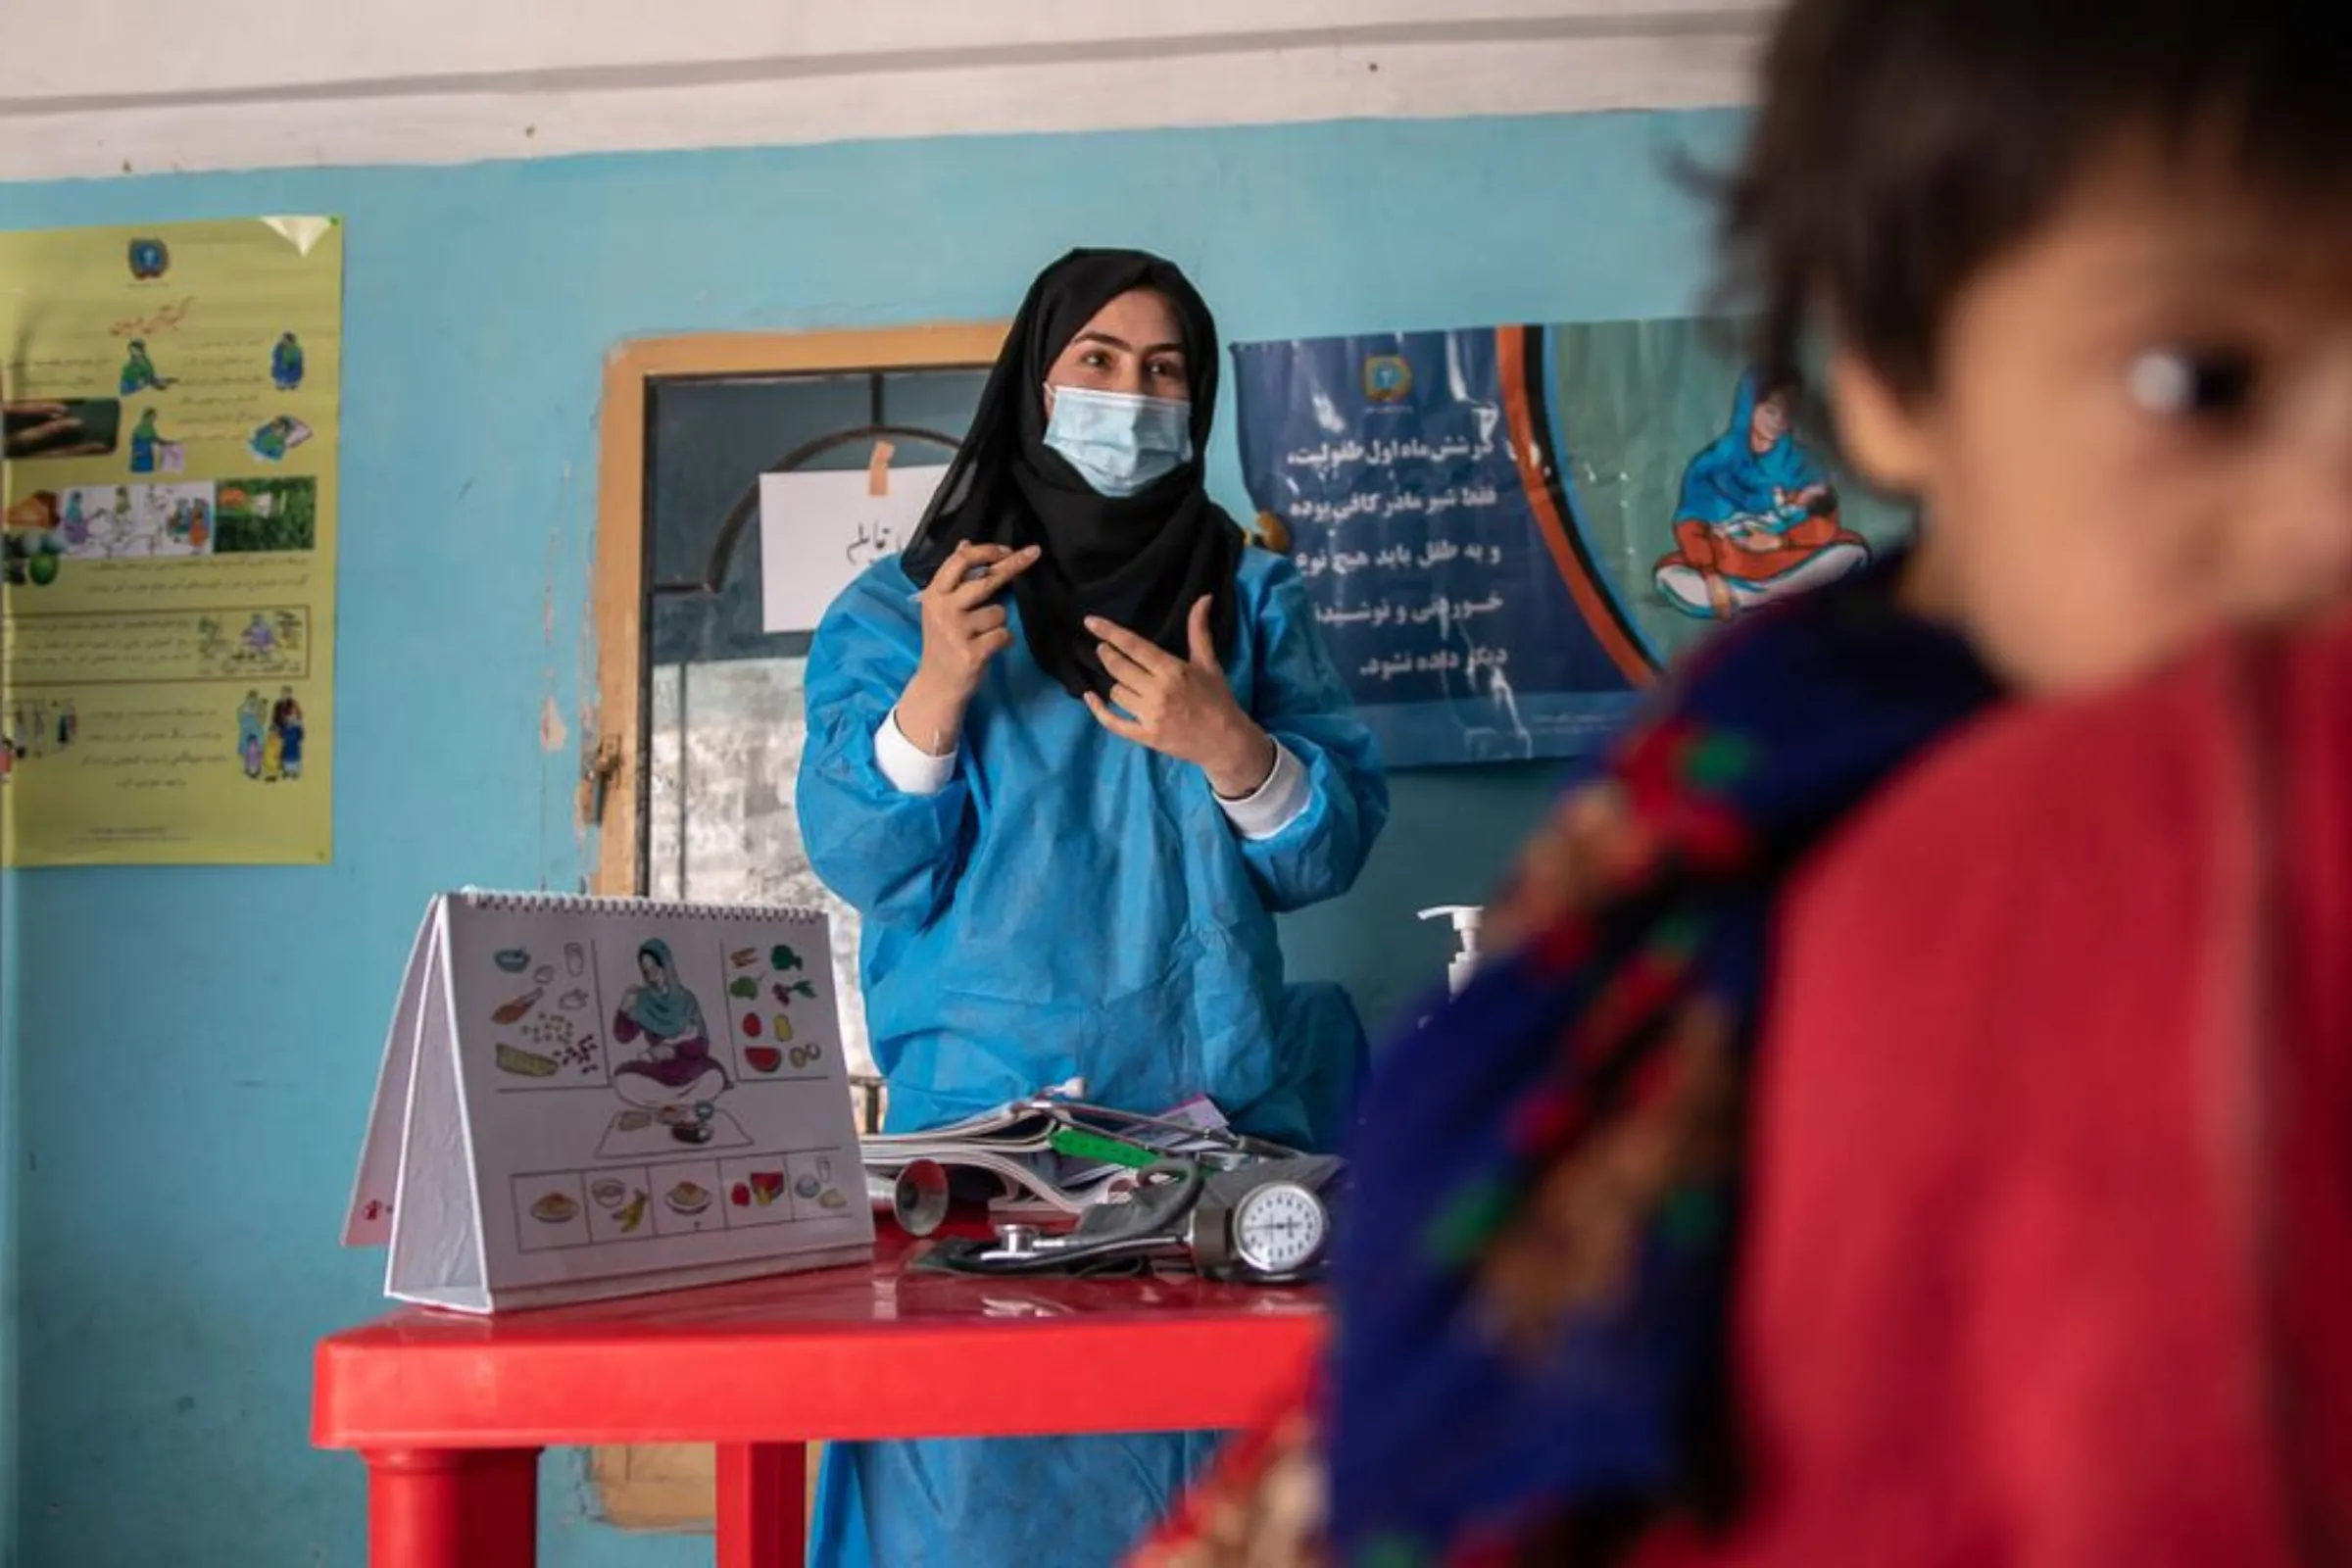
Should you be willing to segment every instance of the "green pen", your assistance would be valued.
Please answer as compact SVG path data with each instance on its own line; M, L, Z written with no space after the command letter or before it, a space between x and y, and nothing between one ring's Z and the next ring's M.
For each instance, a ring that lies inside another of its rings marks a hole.
M1114 1138L1067 1126L1054 1129L1050 1138L1051 1148L1059 1154L1139 1170L1148 1168L1159 1162L1162 1157L1157 1152Z

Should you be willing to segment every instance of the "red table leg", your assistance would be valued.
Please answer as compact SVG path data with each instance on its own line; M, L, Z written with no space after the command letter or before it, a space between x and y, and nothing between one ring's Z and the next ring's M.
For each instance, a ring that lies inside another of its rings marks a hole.
M716 1568L802 1568L806 1561L807 1448L799 1444L720 1445L716 1458Z
M369 1451L369 1568L536 1568L537 1449L418 1449Z

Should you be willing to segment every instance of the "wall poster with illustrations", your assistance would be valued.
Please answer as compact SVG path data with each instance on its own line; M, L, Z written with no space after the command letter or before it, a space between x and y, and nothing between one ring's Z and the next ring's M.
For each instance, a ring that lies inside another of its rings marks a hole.
M311 217L0 234L0 861L13 865L183 863L316 864L329 860L343 228L335 218Z
M1712 629L1782 597L1849 573L1907 534L1907 516L1838 478L1822 451L1795 428L1789 390L1767 386L1732 353L1729 322L1679 319L1404 333L1237 345L1242 459L1262 543L1291 555L1307 580L1325 638L1394 767L1576 757L1593 751L1658 670Z

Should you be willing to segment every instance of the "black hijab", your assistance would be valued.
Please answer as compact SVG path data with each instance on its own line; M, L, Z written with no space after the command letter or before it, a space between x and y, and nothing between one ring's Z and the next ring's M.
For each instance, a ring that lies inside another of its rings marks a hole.
M1042 545L1043 558L1015 582L1013 591L1030 650L1042 667L1073 695L1111 689L1083 617L1106 617L1182 658L1189 653L1187 619L1200 597L1214 596L1212 626L1218 649L1230 650L1237 617L1236 578L1246 543L1239 527L1204 493L1204 460L1217 393L1219 349L1212 316L1198 292L1173 264L1142 252L1078 250L1053 265L1034 282L986 383L969 432L903 556L905 569L917 586L926 588L957 544ZM1170 301L1180 325L1191 401L1194 459L1132 498L1104 498L1044 441L1047 424L1042 389L1053 364L1088 321L1114 299L1135 289L1154 289Z

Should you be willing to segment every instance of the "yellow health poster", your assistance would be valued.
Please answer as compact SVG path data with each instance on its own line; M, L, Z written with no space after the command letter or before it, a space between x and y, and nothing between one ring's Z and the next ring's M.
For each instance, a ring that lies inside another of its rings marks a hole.
M331 858L332 715L343 228L334 218L298 217L0 234L0 411L5 416L0 570L0 859L9 864L322 864Z

